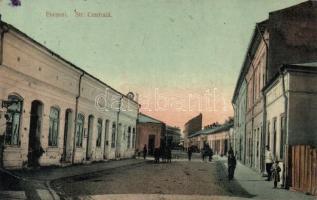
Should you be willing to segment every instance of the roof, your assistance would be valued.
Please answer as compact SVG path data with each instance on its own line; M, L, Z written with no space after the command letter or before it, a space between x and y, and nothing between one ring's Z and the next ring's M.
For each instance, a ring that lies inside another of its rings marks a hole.
M1 20L1 13L0 15L0 26L2 27L4 26L10 30L10 29L24 37L42 48L54 57L66 63L75 69L93 78L93 79L109 88L122 96L123 96L129 99L133 102L140 106L140 104L134 100L131 99L126 95L120 92L107 84L89 73L86 71L77 66L71 62L67 60L58 54L48 48L42 44L35 40L31 37L17 28L12 25L5 22Z
M257 48L257 47L262 39L262 35L266 29L268 25L268 20L266 20L256 24L254 29L253 34L249 43L245 57L241 68L239 74L232 99L232 102L233 104L236 98L239 93L239 90L246 74L249 68L251 63L250 61L250 57L253 57L256 52Z
M180 128L179 127L167 125L166 128L172 130L180 131Z
M278 79L281 75L281 72L289 71L294 72L313 73L317 74L317 62L311 62L313 63L308 63L290 64L284 64L280 69L280 73L276 74L266 85L262 90L265 92L266 92L271 89L274 84L275 86L275 82L276 84Z
M226 123L222 125L215 127L214 127L203 129L193 134L188 137L189 138L195 137L201 135L206 135L215 134L221 132L226 131L233 127L233 122L229 122L231 123Z
M198 115L188 120L185 124L185 125L189 124L197 119L199 119L201 117L202 119L202 113L199 113Z
M161 124L165 124L165 123L159 120L149 116L142 113L141 112L138 116L138 123L152 123Z

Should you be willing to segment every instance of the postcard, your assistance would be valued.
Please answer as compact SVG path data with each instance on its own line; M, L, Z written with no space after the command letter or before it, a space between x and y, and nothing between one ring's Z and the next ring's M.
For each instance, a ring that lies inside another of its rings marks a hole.
M316 199L317 187L317 1L309 0L126 0L0 0L0 199L59 200L77 199L112 200L151 200L294 199Z

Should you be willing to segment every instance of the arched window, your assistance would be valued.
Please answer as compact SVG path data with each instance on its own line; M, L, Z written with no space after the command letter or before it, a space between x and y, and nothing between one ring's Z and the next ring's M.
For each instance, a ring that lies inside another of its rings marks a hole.
M60 113L59 109L55 107L51 107L50 111L49 120L49 138L48 145L51 146L58 146L58 142L59 126L59 113Z
M8 103L6 117L6 129L5 140L5 144L10 145L17 145L19 144L20 124L22 112L23 100L18 96L14 95L10 95L8 98Z
M84 124L84 116L82 114L78 114L77 124L76 133L76 147L82 147L83 136Z
M116 124L117 123L113 122L112 127L112 131L111 144L111 148L114 148L115 146L116 132Z
M97 138L96 145L97 147L101 147L101 143L102 131L103 127L102 129L102 119L98 119L97 124Z

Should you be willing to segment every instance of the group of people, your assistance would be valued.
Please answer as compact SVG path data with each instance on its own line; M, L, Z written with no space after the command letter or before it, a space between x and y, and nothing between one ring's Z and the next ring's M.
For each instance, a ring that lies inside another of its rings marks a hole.
M276 158L274 162L274 158L273 155L269 148L269 146L266 146L265 158L266 168L267 174L268 176L266 180L271 182L272 178L274 183L274 188L277 188L277 183L280 182L280 175L281 169L279 165L279 162ZM228 152L228 179L231 180L232 180L234 176L234 172L236 167L236 159L233 151L231 147L230 148Z
M213 151L208 144L205 144L202 150L201 151L202 160L205 161L205 159L208 155L209 161L210 162L212 161ZM190 146L187 151L188 158L189 162L190 160L191 162L192 154L194 151L194 147L192 146Z
M155 148L154 151L154 161L155 163L159 163L160 161L160 157L162 160L162 162L166 162L171 163L172 157L172 152L170 147L163 148L163 147L161 148ZM148 149L146 143L143 148L143 157L145 160L148 153Z
M273 155L269 148L269 146L266 146L265 157L266 171L268 176L266 180L269 181L271 181L272 178L274 183L274 188L277 188L277 183L280 182L280 175L281 169L279 165L279 162L276 158L274 162L274 158Z
M267 181L271 181L273 178L274 184L274 188L277 188L277 183L280 182L280 175L281 169L279 165L279 162L276 158L274 161L273 155L269 148L269 146L266 146L265 159L267 176ZM165 148L155 148L154 151L154 158L155 163L159 163L161 158L163 162L171 162L172 156L171 148L167 147ZM229 181L233 180L237 162L232 148L231 146L228 152L228 177ZM205 161L206 157L208 156L210 162L212 161L213 153L213 151L208 144L205 144L202 150L201 151L202 160ZM192 157L192 153L194 152L194 147L190 146L187 151L188 159L190 162ZM146 144L145 144L143 148L143 157L145 160L148 152L148 150Z

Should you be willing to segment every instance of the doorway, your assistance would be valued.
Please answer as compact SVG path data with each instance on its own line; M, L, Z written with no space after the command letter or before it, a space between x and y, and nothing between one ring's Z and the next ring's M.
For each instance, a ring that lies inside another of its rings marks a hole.
M109 143L108 139L109 135L108 137L109 133L109 120L106 120L105 124L105 128L104 143L104 153L103 155L104 159L107 159L107 155Z
M42 155L44 152L42 147L41 146L41 140L40 142L41 136L42 117L43 109L43 105L40 101L36 100L32 102L31 106L29 135L28 156L28 166L31 167L35 167L39 166L39 159Z
M154 154L155 142L155 135L149 135L148 144L148 153L149 155L153 155Z
M125 131L121 129L123 129L123 125L120 123L119 122L117 129L116 147L115 157L118 158L122 157L121 156L121 145L123 141L121 140L123 139L122 136L122 132Z

